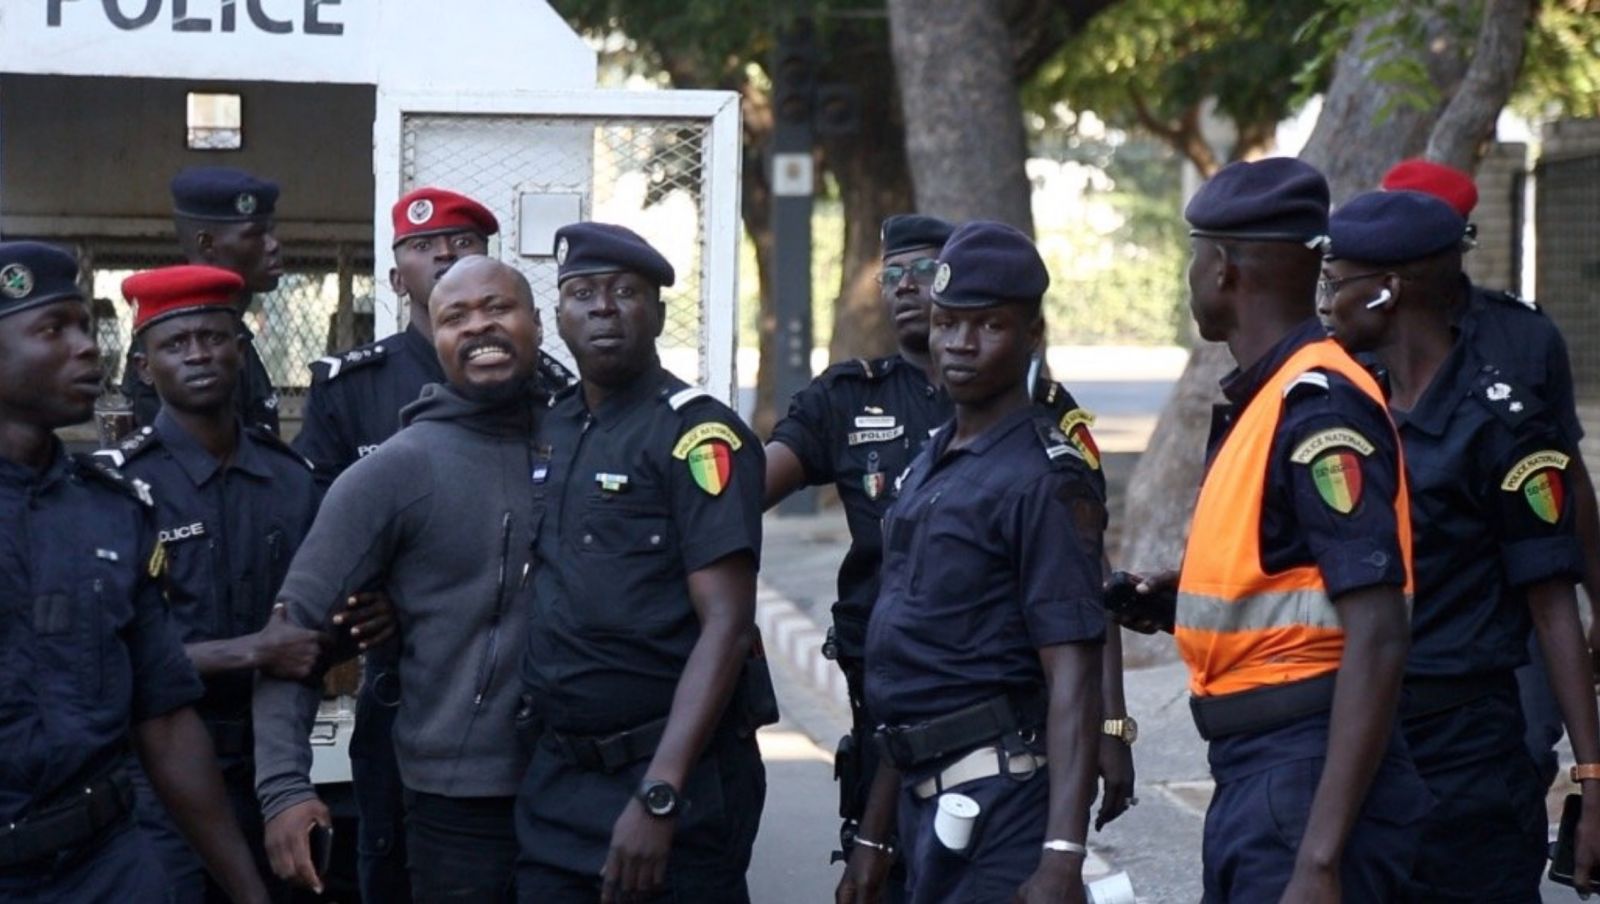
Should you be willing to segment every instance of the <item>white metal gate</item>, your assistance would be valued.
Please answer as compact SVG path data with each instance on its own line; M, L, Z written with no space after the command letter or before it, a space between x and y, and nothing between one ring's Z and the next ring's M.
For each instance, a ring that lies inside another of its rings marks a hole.
M551 234L557 226L580 219L617 223L639 232L671 261L678 274L677 285L663 292L669 318L659 345L664 363L681 377L734 404L739 236L740 134L738 95L728 92L696 91L625 92L619 91L520 92L473 95L386 94L379 89L375 127L376 225L374 251L380 272L392 258L389 207L397 196L418 186L432 185L465 193L491 208L503 227L490 252L526 273L544 318L546 351L570 364L570 357L554 330L555 273ZM403 313L381 279L376 309L379 336L401 323Z

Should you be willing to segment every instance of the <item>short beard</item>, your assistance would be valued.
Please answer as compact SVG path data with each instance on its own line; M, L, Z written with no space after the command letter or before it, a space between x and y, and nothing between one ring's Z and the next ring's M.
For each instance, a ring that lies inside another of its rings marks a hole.
M533 395L534 378L530 375L515 377L498 383L483 385L464 384L457 388L462 396L472 401L491 406L495 406L528 399Z

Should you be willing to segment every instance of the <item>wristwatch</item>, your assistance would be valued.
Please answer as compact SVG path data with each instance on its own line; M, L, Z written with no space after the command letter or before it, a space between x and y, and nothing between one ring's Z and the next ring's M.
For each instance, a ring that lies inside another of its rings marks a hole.
M1600 764L1576 764L1571 767L1570 774L1571 780L1575 783L1581 782L1587 780L1593 780L1600 779Z
M1136 720L1130 716L1104 720L1102 727L1103 733L1131 745L1136 741L1138 734L1138 726Z
M675 815L682 807L683 799L671 784L663 780L645 780L635 795L652 816L663 817Z

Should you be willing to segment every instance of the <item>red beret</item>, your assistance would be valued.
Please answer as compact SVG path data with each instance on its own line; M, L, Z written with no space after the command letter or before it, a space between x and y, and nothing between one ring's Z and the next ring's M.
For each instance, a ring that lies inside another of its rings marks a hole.
M493 213L482 204L461 194L433 187L421 187L400 198L392 208L394 244L415 236L426 236L466 231L477 233L486 238L499 232L499 224Z
M1382 179L1381 187L1385 190L1411 190L1431 195L1444 201L1463 217L1469 216L1478 202L1478 191L1471 175L1455 168L1421 158L1413 158L1401 162L1389 170Z
M246 285L239 275L229 270L201 265L180 265L136 273L122 282L122 293L134 309L133 330L136 334L156 322L176 315L214 309L234 312L233 304Z

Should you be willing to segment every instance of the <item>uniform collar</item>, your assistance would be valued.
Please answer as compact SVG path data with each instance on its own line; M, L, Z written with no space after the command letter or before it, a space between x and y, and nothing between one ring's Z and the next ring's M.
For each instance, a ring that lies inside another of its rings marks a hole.
M203 486L222 469L222 464L168 414L164 407L156 417L153 426L163 445L172 455L195 486ZM272 474L251 436L239 427L236 417L235 429L239 431L235 453L228 467L264 479L270 479Z
M954 452L978 455L985 454L1014 431L1031 422L1036 412L1033 404L1028 404L1007 415L998 422L992 425L967 445ZM953 420L942 429L938 442L938 454L943 457L955 432L955 421Z
M0 484L21 489L32 487L44 488L49 486L65 476L70 459L65 453L64 447L57 438L51 437L51 460L42 473L0 456Z
M417 359L433 378L431 382L445 383L444 370L438 359L437 351L432 342L421 334L414 324L409 324L401 335L400 341L407 351Z
M633 408L650 400L654 399L669 375L660 364L656 363L626 386L613 392L594 410L589 410L580 385L577 390L578 397L585 410L603 427L620 421Z
M1245 370L1235 369L1222 379L1220 385L1225 396L1234 407L1241 408L1248 404L1259 390L1289 358L1306 345L1327 338L1327 331L1319 319L1313 316L1293 328L1271 347L1264 356Z
M1409 412L1390 411L1397 427L1406 426L1433 436L1441 436L1447 431L1453 413L1471 392L1471 387L1465 385L1477 369L1476 360L1463 336L1458 331L1455 344L1438 370L1415 407Z

